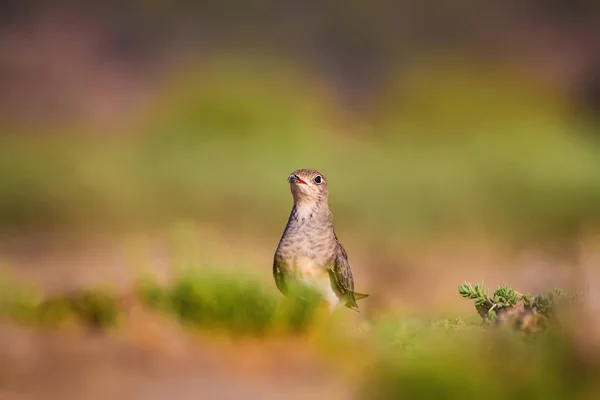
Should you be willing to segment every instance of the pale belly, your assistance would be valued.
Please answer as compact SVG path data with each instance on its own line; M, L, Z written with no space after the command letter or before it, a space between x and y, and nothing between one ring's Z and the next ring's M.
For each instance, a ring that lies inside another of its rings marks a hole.
M317 292L327 303L330 310L337 308L341 301L337 294L333 288L330 275L326 268L315 263L313 259L301 256L294 259L293 263L287 266L289 277L294 279L299 284Z

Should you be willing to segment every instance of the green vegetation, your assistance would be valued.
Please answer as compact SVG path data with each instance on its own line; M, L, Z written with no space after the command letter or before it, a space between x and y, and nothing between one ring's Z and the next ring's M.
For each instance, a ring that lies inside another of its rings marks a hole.
M471 397L482 397L494 399L512 398L577 399L596 398L600 393L600 386L595 378L600 370L600 354L581 352L583 344L577 342L570 328L556 324L546 325L546 320L553 322L558 307L566 303L571 305L580 298L557 289L534 298L527 294L521 294L506 286L498 287L490 297L484 285L472 285L468 282L459 286L459 293L464 299L474 300L476 309L487 326L493 321L497 327L508 326L519 331L536 332L535 340L525 340L512 329L482 329L480 324L466 322L460 319L414 324L411 329L396 329L395 341L386 341L392 345L382 347L374 365L375 370L369 374L364 387L363 397L371 399L408 398L440 398L447 399Z
M375 362L374 370L369 373L363 397L380 399L399 398L438 398L449 399L471 397L482 397L494 399L509 398L537 398L552 399L575 398L592 398L600 393L600 388L593 376L600 370L597 361L588 364L587 360L579 359L568 337L564 335L551 335L540 337L535 342L526 342L507 331L464 329L455 332L430 326L422 329L412 342L419 342L420 346L390 349Z
M18 284L13 278L4 273L0 275L0 318L6 318L24 323L35 321L37 316L36 312L40 299L39 293L33 288L22 284Z
M286 299L250 277L239 277L207 271L190 270L179 275L167 285L160 285L154 280L147 277L138 281L136 296L143 306L173 316L186 325L201 330L226 332L236 335L258 335L301 332L306 330L314 320L320 305L315 294L300 288L290 288L292 296ZM34 288L17 283L12 279L5 278L0 283L0 317L34 326L57 327L68 325L78 325L96 329L107 329L116 327L123 318L128 306L125 298L102 288L81 289L58 295L43 296Z
M184 323L199 329L217 330L237 334L262 334L281 332L300 332L306 329L314 319L318 304L314 294L297 289L291 291L296 295L289 298L284 298L253 279L246 277L237 277L205 271L191 270L177 277L166 286L161 286L151 279L142 279L138 286L138 293L144 304L161 311L173 315ZM293 300L297 297L304 300Z
M555 320L558 309L562 306L571 306L581 299L581 293L571 294L557 288L552 291L533 297L530 293L522 294L507 286L499 286L490 298L488 290L483 284L476 284L474 287L470 282L466 282L458 287L458 292L463 298L475 301L475 308L485 322L495 322L509 311L519 309L523 310L522 316L538 315L549 320ZM522 326L522 322L518 326Z
M82 289L58 296L48 298L38 305L36 312L39 324L51 324L55 325L69 320L74 319L79 323L94 329L106 329L114 327L118 324L121 311L118 300L115 295L106 290L98 289Z
M0 318L4 318L28 325L47 327L58 327L66 325L81 325L94 329L106 329L116 327L119 321L120 313L118 298L108 290L97 288L77 290L54 296L44 297L34 288L19 283L7 276L0 280Z

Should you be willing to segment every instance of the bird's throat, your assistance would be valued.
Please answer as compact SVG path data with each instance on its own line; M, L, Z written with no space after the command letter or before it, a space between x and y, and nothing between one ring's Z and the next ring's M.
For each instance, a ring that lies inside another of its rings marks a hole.
M294 206L294 212L295 216L299 219L304 218L310 218L316 211L317 206L313 203L296 203Z

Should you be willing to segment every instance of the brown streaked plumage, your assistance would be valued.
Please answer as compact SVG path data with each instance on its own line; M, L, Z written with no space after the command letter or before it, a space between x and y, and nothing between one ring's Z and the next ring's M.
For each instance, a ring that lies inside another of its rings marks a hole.
M278 288L285 294L288 280L292 279L317 290L333 311L340 303L358 311L357 301L368 295L355 292L353 278L345 248L339 241L333 228L332 215L328 206L328 184L324 176L316 170L301 169L293 172L288 178L294 202L289 219L274 256L273 273Z

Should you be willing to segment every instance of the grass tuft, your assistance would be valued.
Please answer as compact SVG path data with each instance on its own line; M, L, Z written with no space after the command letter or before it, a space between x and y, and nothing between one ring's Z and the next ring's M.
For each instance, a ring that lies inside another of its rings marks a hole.
M207 271L190 270L179 275L169 284L162 286L152 279L144 278L138 282L138 293L143 302L153 308L175 316L184 323L197 328L230 332L236 334L264 334L278 332L300 332L308 328L316 312L318 303L311 293L298 293L287 298L267 289L258 281L245 277L239 277Z
M121 312L118 297L108 290L97 288L82 289L62 294L45 297L34 287L20 283L9 277L3 276L0 280L0 319L5 319L32 326L47 327L57 327L67 325L85 326L94 329L109 329L117 326Z

